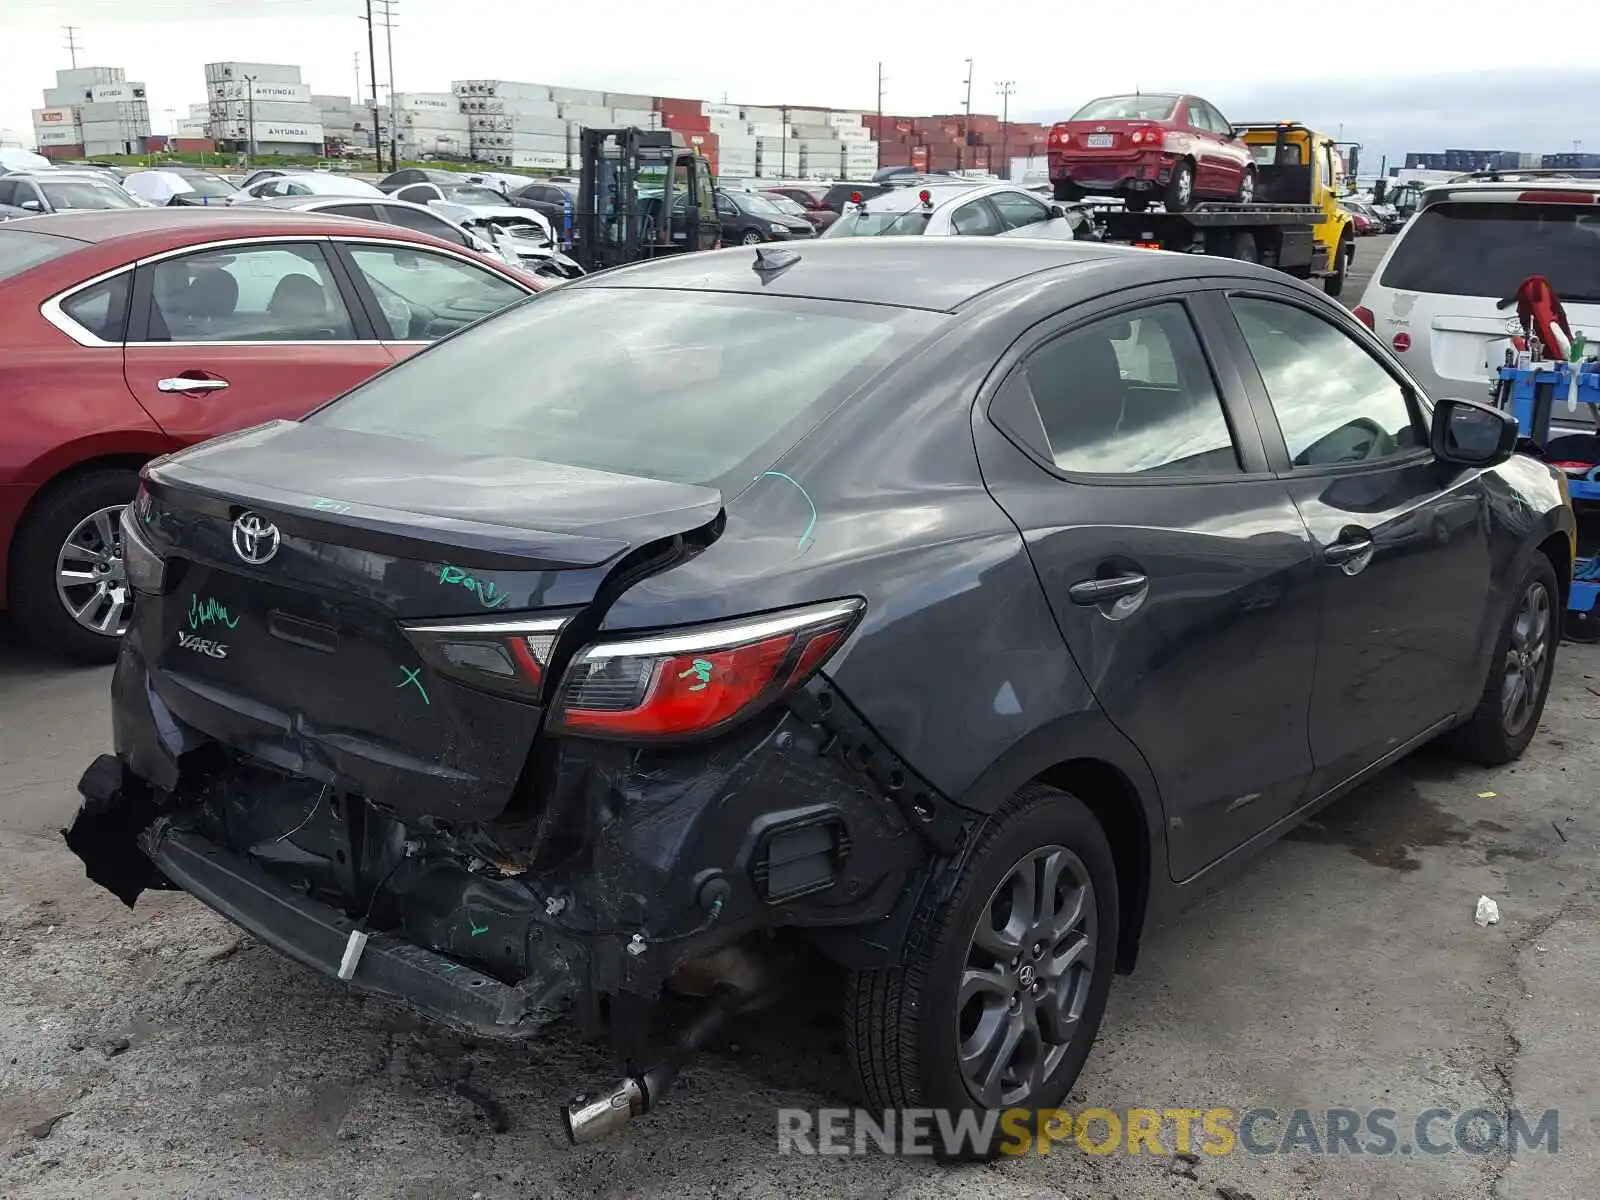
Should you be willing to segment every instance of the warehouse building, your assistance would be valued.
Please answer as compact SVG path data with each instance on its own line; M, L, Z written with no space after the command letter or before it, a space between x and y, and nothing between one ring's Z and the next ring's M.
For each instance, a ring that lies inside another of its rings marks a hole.
M324 153L325 140L321 110L313 101L309 86L301 80L300 67L281 64L222 62L204 66L211 135L222 151L268 155L319 155Z
M1586 153L1574 151L1543 155L1541 164L1544 168L1566 170L1600 169L1600 153Z
M33 111L34 139L40 152L52 157L71 158L140 153L151 130L144 83L127 81L123 68L85 67L56 71L56 86L43 91L44 106Z

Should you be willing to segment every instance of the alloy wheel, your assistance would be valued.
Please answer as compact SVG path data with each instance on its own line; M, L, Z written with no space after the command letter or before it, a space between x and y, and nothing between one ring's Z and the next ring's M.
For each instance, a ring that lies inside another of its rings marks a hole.
M1048 1083L1068 1053L1088 998L1095 957L1097 906L1088 870L1076 854L1060 845L1035 849L1012 866L984 906L968 944L957 1000L957 1058L964 1082L974 1100L990 1109L1025 1103Z
M1185 208L1189 205L1192 195L1193 179L1191 171L1185 167L1180 167L1175 189L1176 195L1181 207Z
M751 230L746 233L742 239L743 245L758 245L763 242L763 238L758 232Z
M1504 732L1514 738L1523 731L1534 714L1549 666L1552 629L1550 597L1544 582L1535 580L1524 593L1512 622L1501 687L1501 707Z
M75 622L91 632L111 637L121 636L127 628L131 605L122 549L119 521L124 505L104 507L89 514L75 526L58 553L56 568L57 593L62 604Z
M1241 184L1238 198L1238 202L1242 204L1250 204L1254 202L1255 179L1253 172L1248 171L1244 174Z

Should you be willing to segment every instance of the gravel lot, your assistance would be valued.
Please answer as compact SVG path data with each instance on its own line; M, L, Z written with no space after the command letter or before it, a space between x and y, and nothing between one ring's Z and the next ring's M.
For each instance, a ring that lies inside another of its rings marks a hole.
M1329 809L1147 942L1138 973L1117 983L1101 1039L1071 1101L1113 1108L1395 1108L1402 1132L1426 1108L1560 1110L1560 1153L1250 1158L1089 1157L1068 1147L986 1167L947 1169L910 1159L778 1157L774 1110L851 1104L831 980L782 1008L741 1022L691 1070L661 1109L609 1144L573 1150L558 1129L557 1109L575 1087L610 1083L606 1057L565 1037L528 1049L478 1046L422 1027L279 959L183 895L147 895L133 913L87 881L55 831L72 815L78 773L109 742L108 669L62 669L7 641L0 627L0 1126L0 1195L18 1200L96 1196L512 1200L593 1196L948 1197L974 1193L1030 1200L1083 1197L1262 1200L1303 1197L1578 1200L1600 1179L1600 879L1593 779L1600 770L1600 647L1564 645L1542 732L1521 765L1486 772L1425 751ZM1472 914L1480 893L1499 901L1501 923L1479 929ZM1380 239L1362 240L1357 264L1381 257ZM497 1105L510 1128L494 1132Z

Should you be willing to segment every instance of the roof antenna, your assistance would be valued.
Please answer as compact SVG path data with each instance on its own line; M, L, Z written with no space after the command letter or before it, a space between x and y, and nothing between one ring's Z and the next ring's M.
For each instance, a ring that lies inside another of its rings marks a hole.
M763 276L781 271L799 261L801 257L799 253L786 247L776 246L765 246L756 248L756 259L751 268Z

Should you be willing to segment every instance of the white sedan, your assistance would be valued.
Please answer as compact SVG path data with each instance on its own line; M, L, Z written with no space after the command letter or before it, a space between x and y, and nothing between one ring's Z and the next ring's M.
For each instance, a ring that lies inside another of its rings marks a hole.
M1071 240L1084 236L1082 222L1062 206L1048 202L1018 186L1007 184L978 184L953 180L897 188L861 201L845 203L840 217L819 236L826 238L877 236L987 236Z
M372 184L352 177L331 172L303 172L283 174L261 179L234 193L227 199L230 204L244 203L253 200L283 197L339 196L381 197L385 194Z

